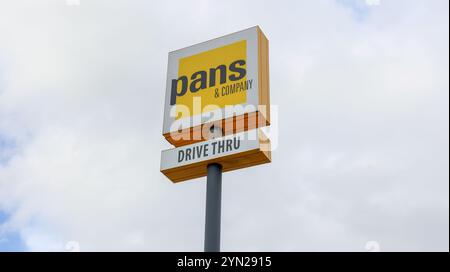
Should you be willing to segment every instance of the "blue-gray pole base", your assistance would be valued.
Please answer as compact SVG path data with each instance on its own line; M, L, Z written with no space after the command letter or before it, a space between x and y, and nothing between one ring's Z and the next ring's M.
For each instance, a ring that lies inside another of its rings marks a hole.
M205 230L205 235L204 252L220 252L220 240L221 218L221 199L222 177L222 166L216 163L212 163L207 166L207 177L206 200L206 207Z

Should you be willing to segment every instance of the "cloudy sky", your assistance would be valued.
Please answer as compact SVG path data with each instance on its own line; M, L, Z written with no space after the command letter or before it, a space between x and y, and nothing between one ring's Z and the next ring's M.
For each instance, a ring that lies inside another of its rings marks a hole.
M277 135L273 163L223 174L222 250L229 251L364 251L373 245L384 251L449 251L449 2L445 0L396 0L210 1L78 0L0 0L0 251L66 250L74 247L84 251L98 250L155 251L203 251L205 178L174 184L159 172L161 150L171 147L161 136L168 52L180 48L259 24L270 40L271 103L278 106Z

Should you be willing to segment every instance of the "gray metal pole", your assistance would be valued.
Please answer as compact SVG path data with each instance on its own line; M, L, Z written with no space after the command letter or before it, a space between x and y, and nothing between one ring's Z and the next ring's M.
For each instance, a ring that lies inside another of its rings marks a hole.
M221 200L222 178L222 166L216 163L212 163L207 166L207 177L206 200L206 208L205 231L205 235L204 252L220 252L220 240L221 218Z

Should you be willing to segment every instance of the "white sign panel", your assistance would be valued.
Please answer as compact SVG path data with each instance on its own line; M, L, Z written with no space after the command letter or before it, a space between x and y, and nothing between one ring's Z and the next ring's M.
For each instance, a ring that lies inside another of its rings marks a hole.
M176 182L206 175L206 165L211 162L216 162L222 164L224 172L259 164L270 162L270 142L263 136L261 131L256 129L206 141L162 151L161 158L161 171L173 181Z

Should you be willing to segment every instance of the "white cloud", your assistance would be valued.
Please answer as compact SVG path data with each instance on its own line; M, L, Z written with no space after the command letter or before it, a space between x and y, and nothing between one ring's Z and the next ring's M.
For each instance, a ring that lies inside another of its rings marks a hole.
M10 161L0 167L0 208L11 213L8 229L19 231L30 250L64 250L67 241L78 241L82 250L202 250L203 240L205 190L203 179L172 185L159 171L160 150L168 147L161 134L167 52L182 47L260 23L270 40L271 70L271 102L279 106L279 148L273 153L273 164L225 174L223 193L223 250L365 250L366 241L379 241L382 250L448 250L448 1L381 1L379 6L369 7L364 21L358 20L349 6L331 1L243 2L171 1L156 4L142 1L80 1L80 6L67 6L64 1L5 1L0 4L0 72L0 137L12 138L17 146Z

